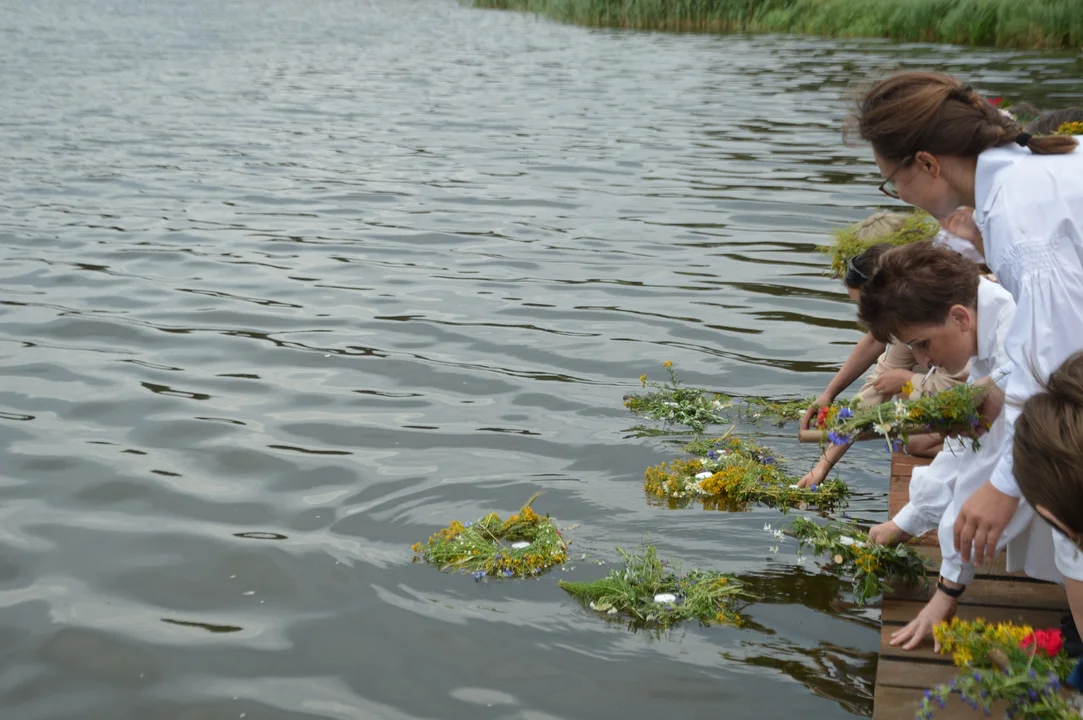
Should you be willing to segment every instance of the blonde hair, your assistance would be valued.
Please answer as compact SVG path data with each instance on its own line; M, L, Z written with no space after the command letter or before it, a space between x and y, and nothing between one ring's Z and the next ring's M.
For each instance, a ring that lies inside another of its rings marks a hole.
M880 211L867 218L854 226L855 239L863 242L874 241L899 231L910 215L909 213L886 211Z

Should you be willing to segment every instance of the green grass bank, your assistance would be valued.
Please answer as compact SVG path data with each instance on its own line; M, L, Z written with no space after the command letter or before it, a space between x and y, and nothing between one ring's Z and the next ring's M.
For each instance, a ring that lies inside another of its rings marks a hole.
M532 12L562 22L598 27L709 33L780 32L836 37L876 37L901 41L932 42L1025 49L1080 49L1083 44L1083 0L472 0L476 7Z

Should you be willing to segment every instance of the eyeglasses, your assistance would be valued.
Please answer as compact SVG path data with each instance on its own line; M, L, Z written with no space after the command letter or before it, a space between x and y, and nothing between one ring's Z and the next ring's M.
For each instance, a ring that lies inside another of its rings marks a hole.
M914 156L909 156L899 163L896 168L879 186L879 190L887 196L900 200L900 196L894 176L903 168L911 164L914 160Z

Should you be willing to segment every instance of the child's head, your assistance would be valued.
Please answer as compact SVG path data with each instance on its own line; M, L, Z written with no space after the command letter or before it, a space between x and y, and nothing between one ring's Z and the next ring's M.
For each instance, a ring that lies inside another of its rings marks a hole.
M950 373L961 372L977 350L977 299L979 280L979 267L949 249L935 246L930 243L919 242L890 249L882 254L875 270L862 288L859 306L859 318L880 342L899 341L909 345L920 363L940 367Z
M1036 119L1026 125L1026 132L1038 135L1047 135L1055 132L1063 125L1067 123L1078 123L1083 122L1083 108L1072 107L1044 112Z
M1016 422L1013 444L1014 473L1023 497L1042 515L1079 545L1083 542L1083 353L1076 353L1062 364L1043 385L1043 390L1027 399Z
M891 76L874 84L859 98L853 122L861 138L871 143L882 176L894 186L893 194L939 218L945 217L958 207L968 204L964 189L971 184L975 171L973 159L987 149L1020 142L1036 154L1056 154L1072 152L1077 147L1074 139L1062 136L1026 137L1014 119L1002 113L968 85L945 73L911 71Z
M872 275L881 256L893 247L890 243L880 243L870 247L850 259L843 280L848 293L855 302L859 302L861 289Z

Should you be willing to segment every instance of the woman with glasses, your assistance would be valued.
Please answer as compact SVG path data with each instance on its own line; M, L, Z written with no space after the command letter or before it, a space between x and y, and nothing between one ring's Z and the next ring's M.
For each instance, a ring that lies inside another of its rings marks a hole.
M1018 507L1020 491L1013 474L1011 441L1020 403L1035 394L1052 371L1083 346L1083 153L1076 139L1067 135L1031 136L969 86L945 73L907 72L889 77L873 85L860 97L854 122L859 136L870 143L883 179L882 191L925 210L980 249L1000 282L1012 295L1018 308L1004 343L1013 368L1002 389L991 384L983 410L989 422L1005 411L1006 438L991 477L964 504L954 525L954 542L964 561L984 562L994 556L1001 535ZM1077 620L1083 619L1083 563L1060 543L1056 563L1068 578L1068 596ZM973 212L957 213L959 207L976 208ZM1004 394L1013 401L1005 409Z

